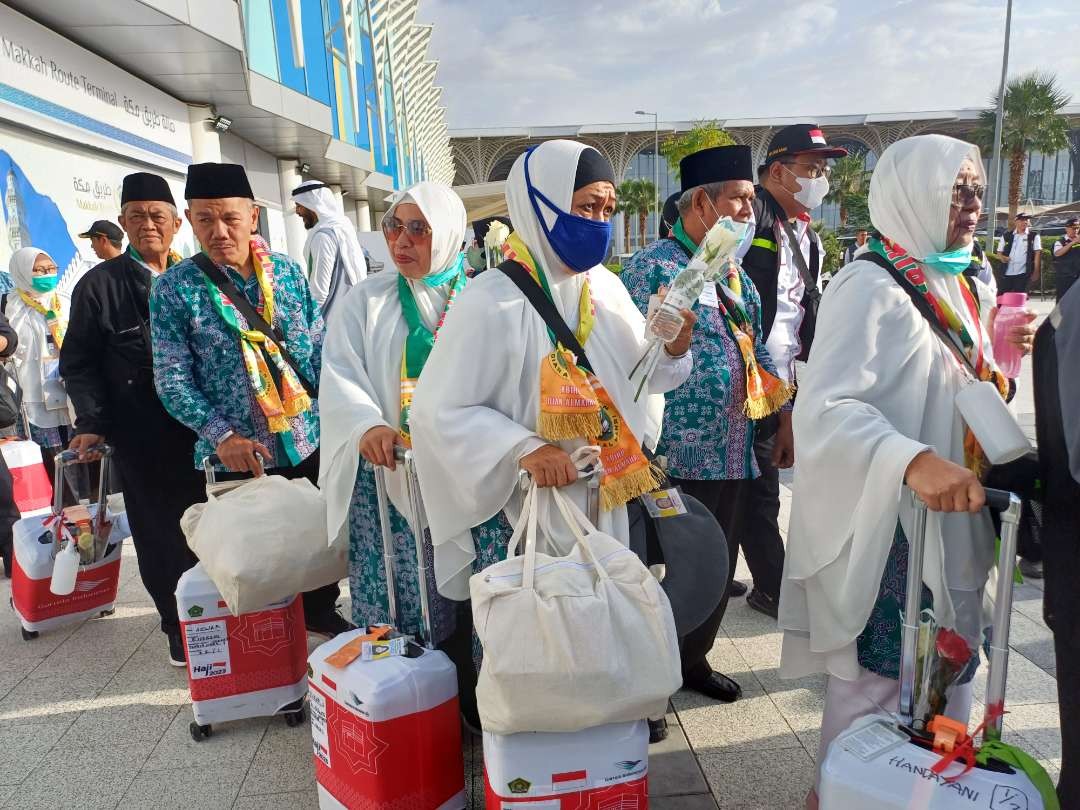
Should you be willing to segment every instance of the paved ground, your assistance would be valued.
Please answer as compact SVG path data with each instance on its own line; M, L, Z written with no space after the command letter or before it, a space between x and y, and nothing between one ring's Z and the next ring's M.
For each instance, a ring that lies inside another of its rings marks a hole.
M298 810L317 808L308 727L288 729L281 718L222 725L213 738L196 745L189 737L190 710L184 674L168 665L165 639L157 629L156 614L137 576L137 561L127 548L117 613L23 643L12 612L0 608L0 807L15 810L179 809ZM782 682L777 675L780 637L774 622L733 601L711 657L715 667L741 682L746 696L735 704L720 706L685 691L674 696L671 739L650 751L651 807L657 810L786 810L799 808L810 781L823 695L823 679ZM1014 612L1007 720L1008 737L1036 755L1056 779L1060 757L1055 672L1051 635L1042 621L1040 585L1035 583L1018 587ZM480 745L469 742L466 752L472 808L483 806L479 780ZM1029 385L1022 385L1018 408L1025 425L1032 425ZM10 590L8 580L0 580L0 603L6 604ZM741 563L738 578L748 582L748 572ZM980 678L975 693L985 690Z

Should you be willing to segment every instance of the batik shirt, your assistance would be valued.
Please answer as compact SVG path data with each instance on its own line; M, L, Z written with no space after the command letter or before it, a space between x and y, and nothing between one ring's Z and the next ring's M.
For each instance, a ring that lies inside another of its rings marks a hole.
M150 303L155 384L161 401L170 414L198 434L194 463L201 468L202 459L212 454L229 430L265 445L275 456L266 467L290 466L289 460L272 432L257 402L244 365L238 333L220 317L210 297L204 274L190 258L173 266L153 284ZM325 325L299 265L284 254L272 253L275 327L285 336L286 348L307 380L318 381ZM300 458L307 458L320 444L317 403L308 411L290 419L292 436ZM257 309L262 301L255 273L246 282L235 270L225 267L229 279Z
M691 349L694 359L694 371L685 383L667 394L662 437L656 453L667 458L669 474L675 477L696 480L735 480L755 478L760 474L753 452L754 428L743 409L746 398L745 365L735 339L719 309L699 302L692 307L698 319L693 331ZM663 286L669 286L690 259L687 252L675 239L662 239L651 244L633 256L620 276L642 313L647 313L649 298ZM776 368L760 337L761 311L760 297L749 277L740 269L743 296L748 314L754 324L756 357L762 369L775 376Z

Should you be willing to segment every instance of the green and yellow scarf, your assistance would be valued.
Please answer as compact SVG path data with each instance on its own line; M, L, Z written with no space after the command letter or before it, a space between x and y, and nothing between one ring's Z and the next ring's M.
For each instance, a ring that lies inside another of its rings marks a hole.
M19 288L18 293L22 301L29 307L43 316L50 334L56 347L57 351L61 350L67 327L67 320L63 315L59 296L54 292L51 298L49 307L44 306L38 299Z
M204 280L211 300L217 312L228 325L238 333L245 368L260 408L267 420L270 431L276 435L293 464L301 460L292 439L290 419L310 410L313 403L293 370L283 358L277 345L260 331L250 328L233 304L204 273ZM273 264L268 251L253 239L250 246L252 260L262 299L257 311L269 324L273 324L274 307ZM280 388L275 382L266 358L270 359L280 381Z
M755 348L755 336L753 323L745 308L742 295L742 287L738 264L733 261L728 263L726 274L718 281L733 294L729 296L717 295L718 308L742 356L745 372L745 385L747 396L743 410L749 419L760 420L779 410L794 395L794 386L762 369L758 363ZM673 227L673 237L693 256L699 248L686 232L680 218Z

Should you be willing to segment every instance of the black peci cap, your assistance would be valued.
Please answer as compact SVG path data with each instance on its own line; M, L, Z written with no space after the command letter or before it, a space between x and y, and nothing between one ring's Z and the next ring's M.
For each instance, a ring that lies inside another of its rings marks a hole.
M175 202L171 190L163 177L155 174L143 172L128 174L123 180L121 196L121 206L129 202L142 201L154 201L165 202L175 207Z
M782 129L774 135L769 145L765 166L779 159L800 154L811 154L816 157L833 158L846 156L848 152L846 148L829 146L821 129L815 124L795 124Z
M188 166L185 200L202 199L216 199L240 197L254 200L254 195L243 166L236 164L206 162Z
M1068 219L1065 224L1067 227L1072 226L1080 226L1080 217L1075 217L1075 216Z
M732 180L746 180L754 183L752 152L749 146L739 145L730 145L710 148L689 155L680 161L681 188L684 192L703 185Z
M1019 212L1015 217L1015 219L1020 220L1032 220L1032 214L1024 212Z
M119 225L107 220L97 220L85 232L78 234L78 238L90 238L94 236L103 236L113 242L122 242L124 234Z

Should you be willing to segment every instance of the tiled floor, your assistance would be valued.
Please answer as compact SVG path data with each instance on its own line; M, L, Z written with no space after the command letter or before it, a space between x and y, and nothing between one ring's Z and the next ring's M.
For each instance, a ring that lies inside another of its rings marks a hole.
M316 810L309 727L287 728L280 717L222 725L210 739L197 744L189 736L190 711L184 674L168 665L166 645L128 547L117 613L23 642L13 613L5 607L10 591L7 579L0 584L0 701L0 807L9 810L137 810L227 810ZM732 705L714 704L685 691L674 696L670 740L650 750L651 808L670 810L797 810L810 783L823 699L823 680L781 681L777 675L780 636L774 622L753 611L740 599L732 602L712 655L714 666L742 683L745 698ZM1056 778L1060 754L1052 641L1041 615L1041 587L1036 583L1018 587L1015 603L1006 725L1009 739L1033 753ZM479 741L468 740L465 751L471 807L483 807ZM1031 425L1030 396L1021 385L1021 421ZM738 578L748 582L749 573L741 563ZM786 526L787 490L781 524Z

